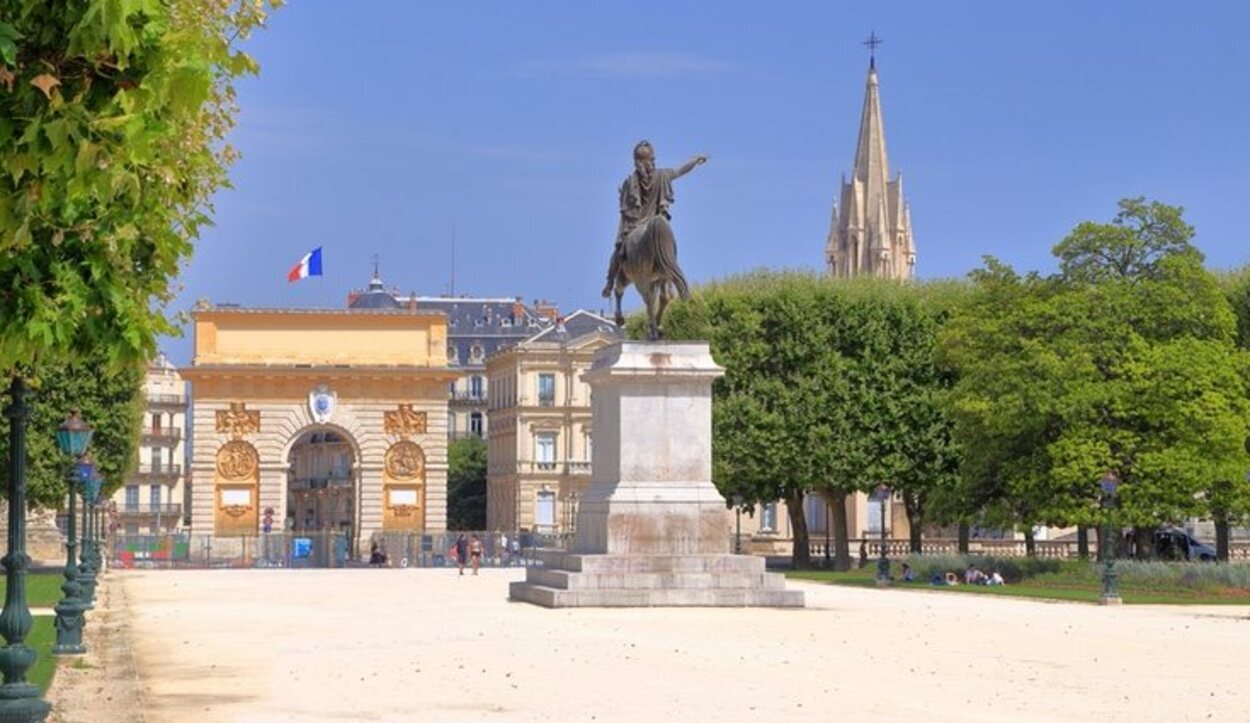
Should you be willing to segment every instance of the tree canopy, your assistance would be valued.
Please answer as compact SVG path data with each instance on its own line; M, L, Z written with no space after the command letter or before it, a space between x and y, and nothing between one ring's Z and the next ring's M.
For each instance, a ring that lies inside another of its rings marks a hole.
M78 2L0 0L0 245L0 372L35 366L44 360L101 354L110 365L153 357L156 335L178 332L165 310L175 291L171 283L209 216L211 195L227 183L225 170L236 154L223 140L235 117L233 79L256 70L254 62L235 45L263 22L267 9L278 3L259 0L85 0Z
M480 438L473 436L452 441L448 448L448 529L469 530L484 530L486 525L487 467L487 444Z
M1090 525L1099 519L1097 480L1109 469L1120 476L1118 521L1145 528L1209 512L1212 484L1245 474L1248 419L1246 355L1235 346L1236 322L1227 298L1191 243L1192 229L1183 222L1181 209L1129 198L1111 224L1082 223L1054 249L1062 271L1054 276L1020 275L993 258L972 275L974 292L944 333L941 352L959 378L951 399L962 456L962 489L973 508L1004 524Z

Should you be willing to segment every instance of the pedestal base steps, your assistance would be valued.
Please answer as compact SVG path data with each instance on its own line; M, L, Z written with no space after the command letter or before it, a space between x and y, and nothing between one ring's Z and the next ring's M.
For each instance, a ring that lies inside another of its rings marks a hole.
M542 565L528 568L525 581L510 583L510 598L551 608L570 607L662 607L667 606L736 607L804 607L804 596L801 591L787 590L782 574L765 572L764 558L726 554L696 555L649 555L583 554L541 549L536 556Z

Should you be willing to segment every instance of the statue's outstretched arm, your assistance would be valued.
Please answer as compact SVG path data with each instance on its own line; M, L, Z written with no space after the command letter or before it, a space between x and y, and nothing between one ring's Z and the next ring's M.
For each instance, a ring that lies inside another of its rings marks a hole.
M707 162L708 158L707 154L699 154L694 156L684 164L675 170L673 178L678 178L688 173L698 166Z

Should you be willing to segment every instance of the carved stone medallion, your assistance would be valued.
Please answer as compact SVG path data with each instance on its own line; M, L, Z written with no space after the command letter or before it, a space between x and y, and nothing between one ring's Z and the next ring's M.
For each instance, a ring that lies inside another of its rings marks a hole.
M217 471L222 478L228 480L250 480L255 478L259 461L258 453L252 445L244 441L236 439L228 442L220 448L217 457Z
M395 480L405 480L423 479L425 472L425 455L420 446L413 442L406 440L402 440L390 446L385 456L385 468L388 475Z

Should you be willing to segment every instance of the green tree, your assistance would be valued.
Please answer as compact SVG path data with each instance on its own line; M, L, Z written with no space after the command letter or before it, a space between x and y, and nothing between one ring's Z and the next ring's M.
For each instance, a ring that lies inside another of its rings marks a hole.
M808 492L819 492L831 505L836 565L845 570L850 564L845 497L885 482L902 492L917 530L923 522L927 496L954 468L946 421L936 399L942 378L933 366L931 354L937 322L917 288L890 282L837 282L802 273L758 272L697 288L689 301L673 304L664 324L669 338L707 340L717 361L726 368L726 375L713 385L714 481L727 500L741 495L744 508L784 499L794 534L794 565L800 567L810 564L803 501Z
M226 168L236 154L223 141L235 117L233 79L256 70L253 61L235 45L262 23L270 3L259 0L88 0L79 2L0 0L0 241L0 371L12 374L72 356L104 358L111 366L152 357L157 335L178 332L165 310L174 293L171 283L209 216L211 195L227 183Z
M123 483L124 475L133 469L144 410L142 366L134 363L126 364L117 371L107 369L102 355L70 363L46 364L31 399L32 416L27 431L27 483L30 502L41 506L56 507L64 500L72 460L56 448L55 432L73 408L79 408L82 418L94 428L90 451L98 471L105 481L101 495L109 494ZM0 459L8 459L8 418L0 418ZM0 467L0 486L7 490L8 465Z
M448 452L448 529L471 530L484 530L486 525L487 489L487 444L479 437L468 437L450 442Z
M1246 402L1245 356L1233 346L1234 320L1227 301L1190 241L1192 230L1181 219L1180 209L1130 198L1112 224L1084 223L1054 249L1062 269L1058 276L1022 276L992 259L973 276L975 291L971 301L949 326L941 348L960 378L950 401L958 442L963 450L962 485L965 498L992 520L1031 528L1034 524L1090 525L1099 519L1097 479L1108 469L1118 470L1121 480L1118 522L1138 528L1139 551L1149 554L1151 531L1157 524L1205 512L1211 486L1245 464Z

